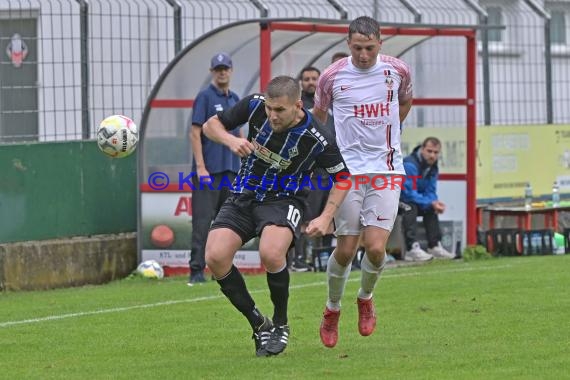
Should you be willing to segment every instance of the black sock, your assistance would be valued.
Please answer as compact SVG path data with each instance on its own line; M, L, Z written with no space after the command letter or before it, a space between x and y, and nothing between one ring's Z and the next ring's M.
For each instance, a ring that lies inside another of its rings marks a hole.
M273 323L278 326L285 325L287 324L287 311L289 292L289 288L290 276L287 268L284 268L283 270L277 273L267 273L267 281L270 292L270 296L274 306Z
M264 323L264 318L260 311L255 307L255 303L248 291L244 280L237 267L233 266L232 267L229 273L221 279L217 280L221 288L222 293L227 297L237 310L238 310L245 316L252 327L255 330Z

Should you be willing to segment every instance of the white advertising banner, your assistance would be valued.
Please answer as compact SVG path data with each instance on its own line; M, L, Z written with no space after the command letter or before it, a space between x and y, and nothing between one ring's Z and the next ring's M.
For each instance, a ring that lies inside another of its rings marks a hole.
M154 259L164 267L179 268L188 268L188 263L190 259L190 254L192 230L192 219L191 192L155 192L141 192L141 230L139 236L141 244L141 260ZM239 269L262 270L262 266L256 246L251 241L241 250L237 252L234 258L234 263Z

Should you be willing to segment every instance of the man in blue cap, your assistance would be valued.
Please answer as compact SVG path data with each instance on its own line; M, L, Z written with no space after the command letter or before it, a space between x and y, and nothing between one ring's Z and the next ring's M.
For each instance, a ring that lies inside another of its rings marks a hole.
M210 71L212 76L212 80L209 86L198 93L194 102L189 135L193 154L192 171L195 175L191 179L196 190L192 192L192 235L189 285L205 282L204 271L206 265L205 260L205 246L208 233L211 223L229 194L229 186L220 186L221 180L225 179L224 183L232 183L240 167L240 159L225 146L209 140L202 132L202 126L210 117L235 105L239 99L238 95L229 89L233 66L231 58L228 54L221 52L211 57ZM237 136L240 135L239 128L231 132ZM211 187L207 185L208 181L212 183Z

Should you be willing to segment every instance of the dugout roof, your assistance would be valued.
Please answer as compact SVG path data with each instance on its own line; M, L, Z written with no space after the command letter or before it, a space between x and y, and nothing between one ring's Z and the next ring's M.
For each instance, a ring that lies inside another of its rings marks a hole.
M208 33L193 42L180 52L169 65L155 87L156 92L151 97L155 99L188 99L210 82L209 69L210 57L219 52L225 52L231 55L234 65L234 73L232 79L232 89L241 96L260 90L259 82L260 72L262 31L266 27L272 29L269 55L271 59L271 76L282 75L296 76L304 66L314 66L322 70L328 66L333 54L340 51L348 53L346 41L346 32L341 32L348 27L349 21L314 19L259 19L237 22L223 26ZM385 24L382 28L382 53L398 57L422 42L437 35L458 28L443 25ZM402 30L433 31L422 35L400 34ZM281 29L273 28L275 25L287 27Z

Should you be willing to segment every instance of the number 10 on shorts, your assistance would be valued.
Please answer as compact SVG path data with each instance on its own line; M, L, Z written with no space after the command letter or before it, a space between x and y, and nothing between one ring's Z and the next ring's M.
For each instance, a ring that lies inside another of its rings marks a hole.
M287 220L296 228L298 224L301 216L300 212L295 206L291 205L289 205L288 213L287 216Z

